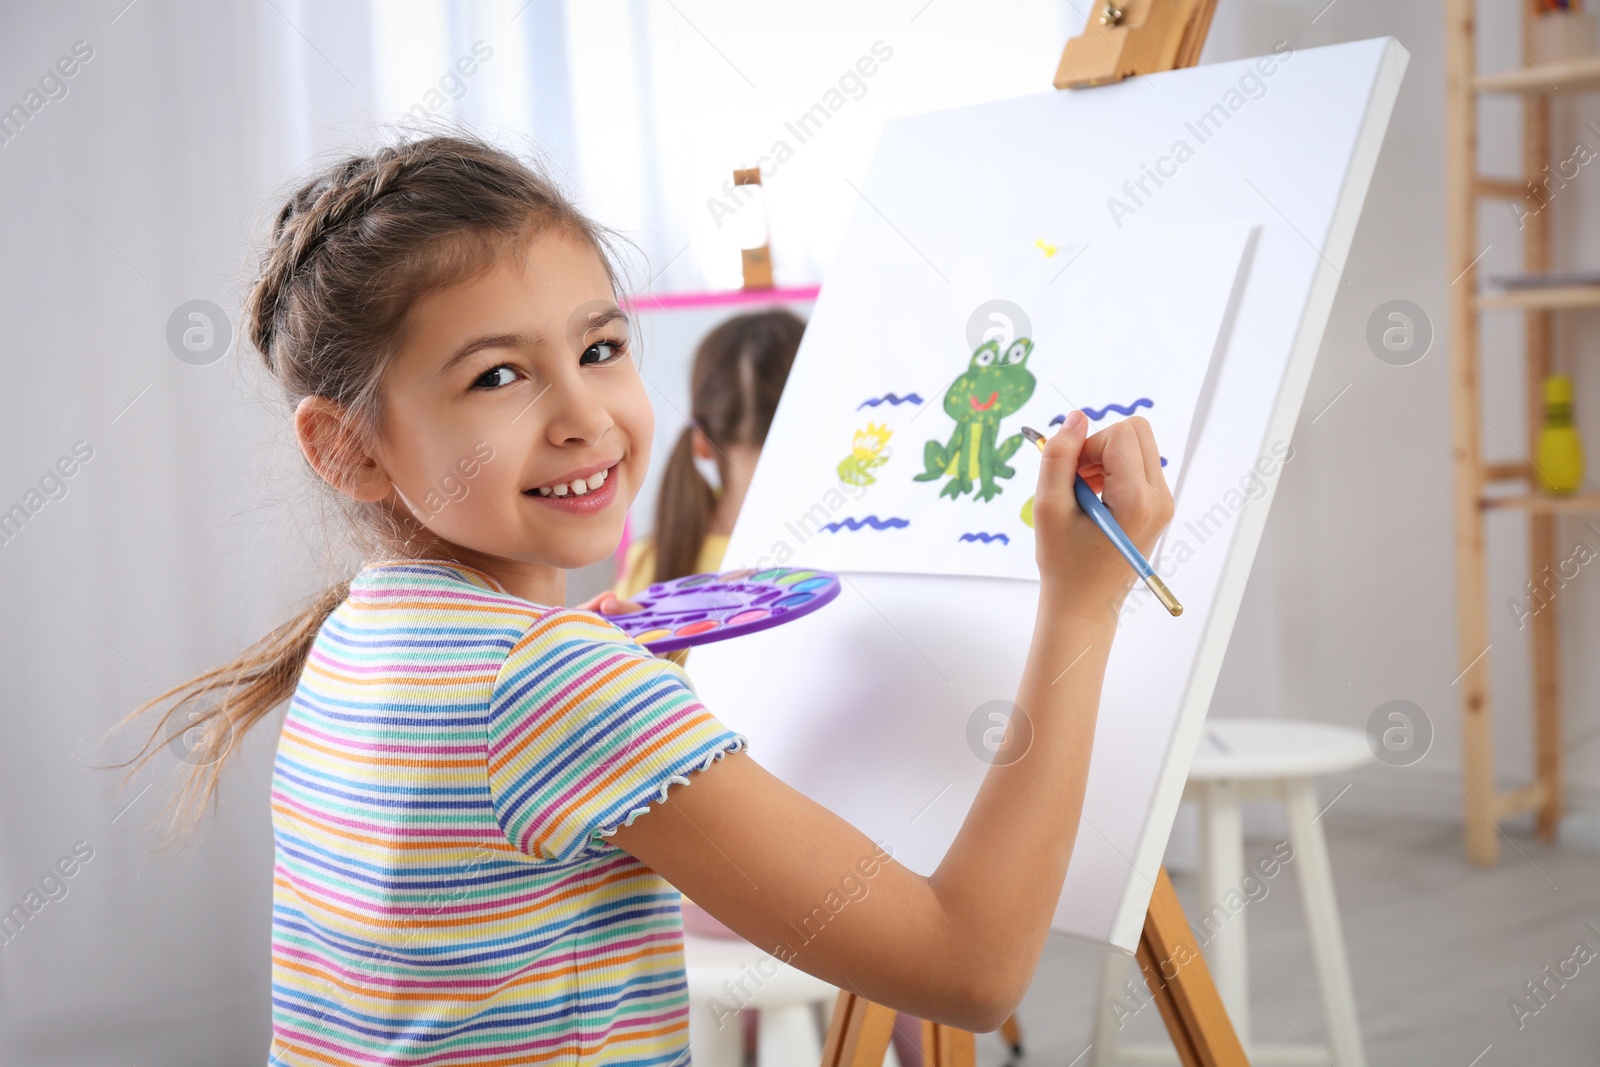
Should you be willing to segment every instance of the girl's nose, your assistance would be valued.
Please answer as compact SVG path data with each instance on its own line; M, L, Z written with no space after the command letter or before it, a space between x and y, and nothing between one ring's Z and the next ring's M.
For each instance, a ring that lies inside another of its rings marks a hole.
M545 399L554 401L550 407L551 414L547 426L548 439L555 445L592 444L608 431L614 422L607 408L593 389L587 386L580 376L575 375L562 382L557 382Z

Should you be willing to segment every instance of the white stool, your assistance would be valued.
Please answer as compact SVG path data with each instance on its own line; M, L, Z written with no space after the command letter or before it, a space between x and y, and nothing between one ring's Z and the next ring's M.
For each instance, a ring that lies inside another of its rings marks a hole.
M1282 801L1294 854L1291 862L1299 882L1331 1049L1302 1045L1253 1046L1249 1036L1250 985L1247 978L1245 907L1226 916L1203 950L1223 1002L1253 1065L1334 1063L1338 1067L1366 1067L1317 796L1311 778L1348 770L1373 758L1364 735L1359 730L1290 720L1208 720L1182 798L1200 804L1202 908L1220 904L1229 892L1242 895L1241 882L1245 875L1241 807L1244 802ZM1127 956L1110 950L1103 955L1094 1041L1096 1067L1133 1062L1177 1062L1172 1049L1158 1046L1119 1046L1117 1018L1107 1005L1124 999L1123 981L1132 969ZM1206 916L1190 915L1191 926L1200 927Z
M684 950L690 1008L689 1019L691 1060L695 1067L743 1067L743 1027L738 1015L728 1015L729 1009L758 1010L757 1067L817 1067L822 1058L822 1034L819 1030L816 1009L820 1008L825 1026L839 990L825 982L787 965L743 939L684 934Z

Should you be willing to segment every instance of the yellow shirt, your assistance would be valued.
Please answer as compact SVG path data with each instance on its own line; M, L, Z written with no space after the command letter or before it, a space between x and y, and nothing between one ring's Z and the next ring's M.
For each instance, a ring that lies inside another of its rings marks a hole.
M618 576L612 591L620 598L626 600L641 592L654 582L655 552L653 537L633 541L628 548L622 572ZM696 573L708 573L718 571L729 541L728 535L712 533L704 537L701 550L696 562Z

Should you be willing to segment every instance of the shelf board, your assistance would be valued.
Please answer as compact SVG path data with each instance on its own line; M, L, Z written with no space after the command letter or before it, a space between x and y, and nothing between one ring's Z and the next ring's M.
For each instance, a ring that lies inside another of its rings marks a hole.
M1485 292L1477 295L1477 304L1480 309L1563 309L1600 307L1600 285L1589 286L1533 287L1514 290Z
M1520 509L1535 513L1558 513L1562 514L1600 512L1600 493L1589 492L1563 496L1540 493L1488 497L1480 497L1480 508L1484 510L1509 509Z
M1532 465L1522 461L1481 464L1480 475L1487 482L1506 481L1530 481L1535 475Z
M1575 90L1600 89L1600 55L1480 75L1473 82L1479 92L1498 92L1544 94Z

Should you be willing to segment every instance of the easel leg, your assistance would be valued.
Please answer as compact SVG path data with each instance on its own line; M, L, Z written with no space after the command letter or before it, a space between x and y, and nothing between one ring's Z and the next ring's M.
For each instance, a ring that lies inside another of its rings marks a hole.
M1160 871L1152 896L1137 955L1142 970L1184 1067L1249 1067L1247 1059L1207 967L1190 932L1179 901L1165 868Z
M850 992L841 991L836 1002L822 1059L822 1067L881 1067L891 1043L895 1013ZM922 1067L974 1067L976 1057L975 1034L945 1025L922 1020Z
M1162 868L1154 888L1138 950L1138 962L1184 1067L1250 1067L1201 953L1192 936L1168 873ZM841 992L835 1006L821 1067L880 1067L891 1042L894 1013L849 992ZM950 1027L923 1021L923 1067L971 1067L975 1062L975 1035Z
M841 991L836 1000L822 1057L822 1067L881 1067L892 1037L895 1012L868 1001L852 992Z
M923 1019L922 1024L922 1067L974 1067L976 1054L975 1037L973 1033Z
M1020 1025L1014 1015L1007 1018L1000 1028L1000 1035L1014 1055L1021 1055L1023 1050L1022 1045L1022 1034Z

